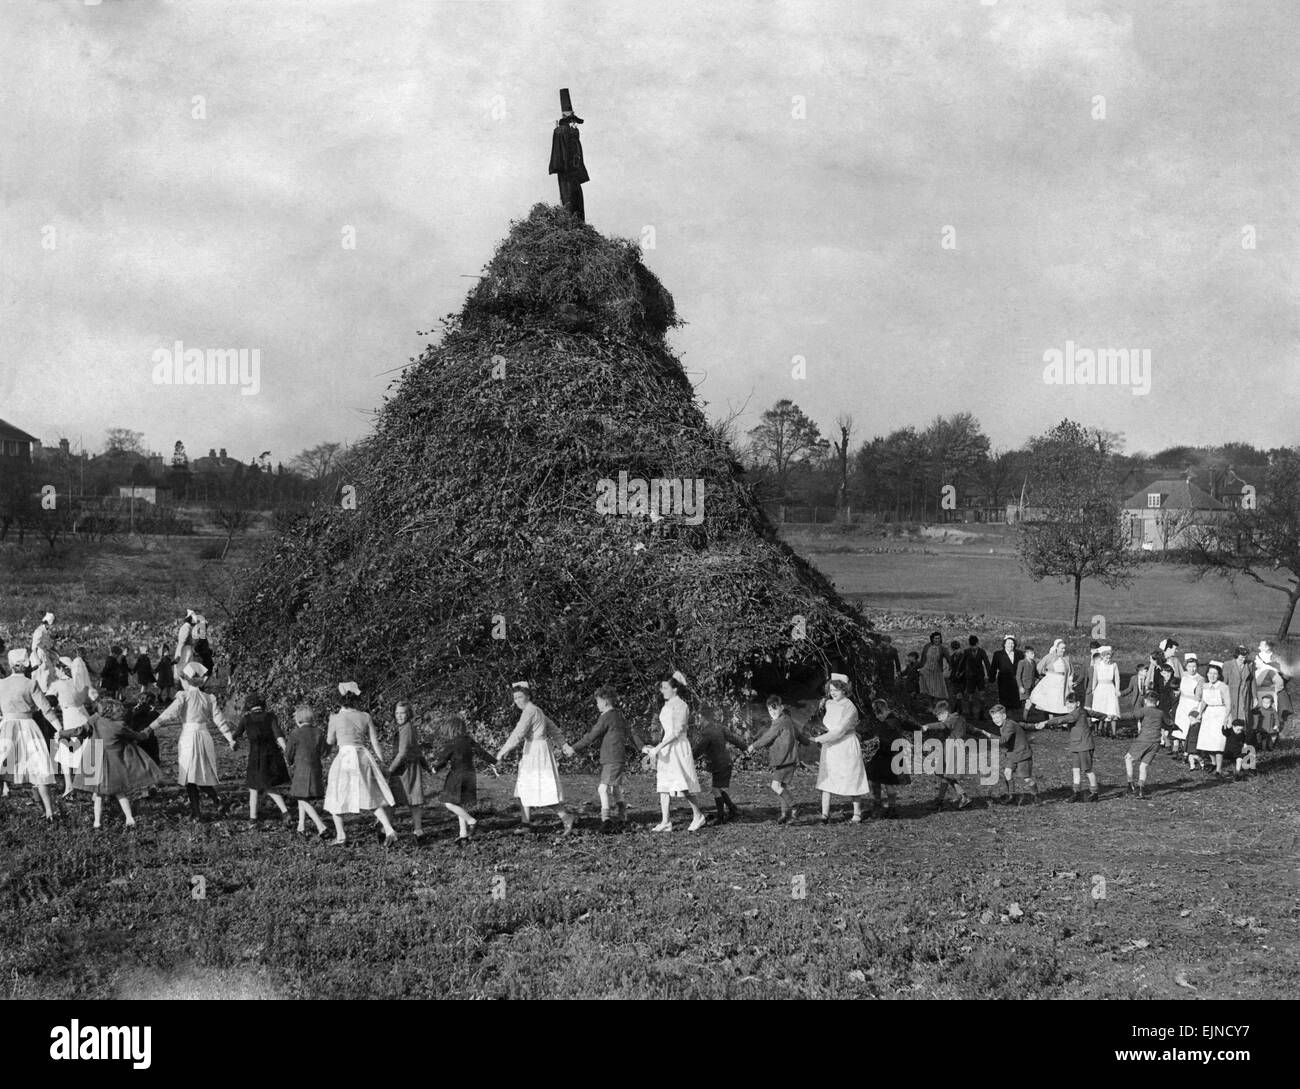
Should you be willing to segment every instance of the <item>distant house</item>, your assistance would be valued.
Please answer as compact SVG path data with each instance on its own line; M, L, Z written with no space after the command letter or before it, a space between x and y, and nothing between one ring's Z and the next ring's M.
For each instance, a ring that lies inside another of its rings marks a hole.
M1187 547L1192 534L1199 529L1223 520L1229 507L1186 477L1156 479L1144 485L1124 502L1123 509L1129 529L1129 542L1132 547L1157 551Z
M33 448L39 448L39 440L5 421L0 419L0 458L7 459L18 459L29 464L32 460Z
M154 505L166 500L169 489L156 486L118 486L118 499L128 500L133 499Z

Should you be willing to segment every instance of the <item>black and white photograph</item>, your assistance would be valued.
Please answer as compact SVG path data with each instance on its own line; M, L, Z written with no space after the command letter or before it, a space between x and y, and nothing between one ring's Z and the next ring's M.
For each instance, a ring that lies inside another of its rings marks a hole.
M38 1059L149 1065L145 1037L114 1029L138 1002L254 1000L1090 1000L1115 1026L1027 1011L1034 1064L1250 1066L1263 1056L1264 1021L1300 991L1300 61L1300 7L1282 0L6 0L0 8L3 341L0 356L0 997L53 1011Z

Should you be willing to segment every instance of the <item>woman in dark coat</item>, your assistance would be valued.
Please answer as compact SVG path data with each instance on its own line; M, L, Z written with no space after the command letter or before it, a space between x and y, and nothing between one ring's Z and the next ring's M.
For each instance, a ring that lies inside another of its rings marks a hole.
M136 827L130 797L146 792L164 781L165 775L159 767L141 748L140 743L148 739L150 731L134 731L125 725L126 711L119 700L108 698L99 701L98 711L83 728L83 735L90 740L79 750L81 760L75 780L76 788L93 793L93 829L101 829L104 797L115 797L125 816L127 829Z
M1015 637L1007 634L1004 638L1002 648L993 654L991 661L991 670L997 686L999 702L1010 711L1021 709L1023 702L1017 677L1017 665L1024 659L1024 654L1018 649Z
M259 793L266 792L279 810L285 823L291 820L283 794L290 785L290 776L284 757L286 743L283 732L274 713L266 709L264 700L259 694L250 694L247 704L248 708L233 731L233 738L236 742L246 734L249 744L249 750L245 782L249 792L249 822L257 822Z
M402 699L395 705L394 712L397 729L397 751L388 770L389 785L396 806L406 806L410 809L414 836L418 839L423 836L422 815L425 798L425 779L431 772L420 742L417 725L413 718L411 704Z
M175 681L173 661L168 649L165 645L161 650L160 659L156 668L156 678L160 697L164 704L170 703L175 694Z

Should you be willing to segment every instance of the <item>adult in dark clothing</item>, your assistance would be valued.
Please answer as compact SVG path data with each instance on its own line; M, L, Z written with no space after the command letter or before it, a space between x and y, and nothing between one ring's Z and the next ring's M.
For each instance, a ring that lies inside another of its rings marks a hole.
M147 688L155 684L156 678L154 670L148 654L148 647L141 646L139 655L136 660L133 670L136 682L142 689Z
M989 672L997 687L999 703L1010 712L1022 709L1023 701L1017 676L1017 667L1024 658L1024 654L1017 647L1017 642L1014 636L1008 635L1004 637L1002 648L993 654L989 667Z
M579 219L585 221L585 210L581 185L589 181L577 126L584 121L573 112L568 89L560 89L562 117L556 124L553 134L552 148L548 173L558 176L561 204Z
M121 648L113 645L100 671L99 690L105 696L116 698L128 682L129 674L122 670L120 659L121 655Z
M978 722L983 712L982 694L984 686L991 677L991 669L988 657L975 634L968 638L968 645L954 664L954 680L960 707L970 722Z
M897 648L893 645L891 637L886 635L881 637L881 643L877 654L879 680L883 690L889 692L894 691L898 678L902 675L903 669Z
M156 680L160 696L164 703L169 703L175 694L175 681L173 660L167 647L164 646L161 651L160 659L156 669Z

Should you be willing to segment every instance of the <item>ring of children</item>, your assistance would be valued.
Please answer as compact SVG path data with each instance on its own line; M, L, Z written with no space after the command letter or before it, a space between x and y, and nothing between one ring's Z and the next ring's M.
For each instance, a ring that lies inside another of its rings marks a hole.
M1296 125L1300 14L1256 0L1201 0L1195 20L1127 0L909 0L674 6L669 20L627 3L540 6L389 0L390 21L352 0L177 5L66 0L13 8L14 154L6 158L7 353L0 381L0 997L60 1002L41 1062L111 1061L166 1075L189 1040L169 1000L1092 1000L1125 1025L1029 1039L1086 1062L1253 1063L1265 1046L1192 1003L1290 999L1300 992L1300 469L1293 329ZM96 1015L133 999L165 1020Z

